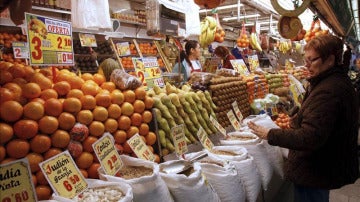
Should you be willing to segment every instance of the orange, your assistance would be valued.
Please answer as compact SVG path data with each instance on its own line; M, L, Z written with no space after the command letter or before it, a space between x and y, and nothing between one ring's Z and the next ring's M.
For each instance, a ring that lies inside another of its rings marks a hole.
M57 99L58 97L58 93L53 89L45 89L47 90L43 90L40 95L40 98L44 99L42 100L47 100L51 98L53 98Z
M108 117L111 118L118 119L121 115L121 107L119 105L115 104L111 104L107 109L108 113Z
M70 135L67 131L58 129L51 135L51 144L53 147L60 148L66 148L69 143L71 139Z
M100 85L101 88L109 91L110 92L111 92L116 89L116 87L114 83L109 81L107 82L105 82Z
M2 85L6 83L11 82L13 80L13 76L12 75L9 71L5 70L1 70L3 71L0 71L0 85Z
M29 139L35 136L38 132L39 127L37 122L33 120L28 120L22 119L18 121L13 125L14 134L19 138L22 139Z
M27 158L29 162L29 166L32 173L36 172L40 170L39 163L40 163L45 160L44 159L42 155L37 153L31 152L33 153L29 153L26 157Z
M91 110L95 108L96 106L96 101L95 97L94 97L91 95L85 95L81 97L80 100L82 105L82 109L87 109Z
M141 113L145 110L145 105L143 101L139 100L135 100L134 104L133 102L134 112Z
M53 84L52 80L48 78L41 73L36 72L36 73L32 74L34 75L28 76L29 78L29 82L32 82L38 84L42 91L43 90L52 88Z
M99 93L95 96L96 102L97 105L99 106L108 107L111 103L111 97L109 93L99 92L101 93Z
M93 116L92 112L89 110L80 110L82 111L78 112L76 118L77 122L81 123L85 125L89 125L93 120L94 119Z
M34 69L30 66L24 66L25 75L24 78L28 79L30 77L35 73Z
M31 83L33 82L25 84L22 87L21 85L22 91L22 96L28 99L31 99L39 97L41 93L41 89L39 85L36 83Z
M130 116L134 113L134 108L132 104L128 102L124 102L121 106L121 111L123 115Z
M126 102L133 103L135 101L136 97L135 92L132 90L125 90L124 92L123 90L124 97L124 101Z
M9 141L10 140L11 140L14 134L14 132L12 126L6 123L4 123L0 122L0 145L2 145Z
M83 92L81 90L77 89L72 89L67 93L66 97L68 98L72 97L76 98L81 99L82 96L84 96Z
M120 144L124 143L127 139L127 133L123 130L117 130L113 135L115 142L116 143Z
M59 124L59 128L64 130L68 130L72 129L76 122L76 119L74 115L70 113L66 112L63 112L59 115L58 120Z
M89 73L85 73L81 75L81 78L85 81L89 80L93 80L93 75Z
M94 120L99 121L105 121L108 117L108 112L106 108L101 106L96 106L94 110L92 111L94 119Z
M71 85L66 81L61 81L59 82L58 82L53 85L53 89L57 91L56 92L59 94L57 95L64 96L71 90Z
M53 98L49 98L51 99L46 100L44 104L45 114L56 117L60 115L63 111L63 105L59 99Z
M13 100L18 101L19 101L22 95L22 89L20 85L16 83L12 82L8 83L7 82L4 86L3 84L3 88L7 88L8 89L12 92L13 96Z
M91 82L85 82L81 87L81 89L85 95L89 95L96 96L96 95L99 91L99 86L98 86L95 84Z
M31 139L30 143L30 147L33 152L38 153L43 153L49 150L51 146L51 138L49 136L40 134L38 134L33 138Z
M92 145L92 144L98 140L98 138L93 136L89 136L82 142L83 150L83 151L92 153L93 152L94 152Z
M92 163L92 164L87 170L89 179L90 178L95 179L99 179L99 175L98 170L101 166L100 163Z
M118 123L115 119L109 118L104 122L105 130L106 132L113 133L116 131L117 131L118 127Z
M75 160L75 162L80 169L86 169L90 167L93 162L93 155L91 153L87 152L82 152L79 157L78 156Z
M154 132L150 132L145 136L146 142L147 145L151 145L155 144L156 140L156 134Z
M153 106L154 102L153 98L152 98L148 96L146 96L144 100L145 108L146 109L151 109Z
M46 185L37 185L35 189L38 201L39 200L49 200L52 194L52 191L50 187Z
M10 89L0 87L0 104L6 101L13 100L14 100L15 95L9 90Z
M81 89L81 86L85 83L83 79L77 76L73 76L67 81L70 83L71 89Z
M105 131L105 127L103 123L99 121L93 121L89 126L89 133L92 135L97 137L102 136Z
M158 154L154 154L155 160L153 161L159 164L161 162L160 157Z
M57 74L56 79L55 78L56 82L66 81L69 81L71 76L72 75L67 72L59 72L61 73Z
M118 120L118 128L122 130L128 130L130 128L131 124L131 120L128 116L122 115L121 115Z
M23 78L16 78L15 80L14 78L12 82L9 83L14 83L20 86L27 83L28 81Z
M136 99L140 100L144 100L146 96L146 92L145 88L141 86L142 87L139 87L135 89L135 93Z
M23 112L24 118L27 118L33 120L38 120L42 117L44 116L45 112L44 106L41 103L32 101L28 103L23 107Z
M16 139L12 139L14 140L9 141L6 146L6 150L7 154L9 157L17 159L25 157L28 154L30 149L30 145L27 140Z
M58 128L59 127L59 123L58 119L52 116L43 116L38 122L39 126L39 130L43 133L47 134L51 134L55 132Z
M139 129L135 126L130 126L130 127L127 131L127 139L131 138L132 137L137 133L139 132Z
M150 123L152 119L152 113L150 111L146 110L142 113L142 119L144 123Z
M83 176L84 178L88 178L88 174L87 170L83 169L79 169L79 170Z
M5 158L6 154L6 150L3 145L0 145L0 162L2 162Z
M48 180L47 182L46 178L41 170L37 171L39 172L36 172L35 176L36 176L37 183L40 185L48 185Z
M139 127L139 134L143 136L146 136L149 132L149 127L147 123L141 123L141 125Z
M102 83L106 82L106 79L104 75L97 73L96 72L93 76L93 79L99 86L103 84Z
M25 76L25 74L24 65L16 64L12 66L7 70L12 74L13 78L21 78Z
M123 93L118 89L116 89L112 91L110 95L111 97L111 101L113 104L117 104L120 105L124 102L125 98Z
M46 160L56 155L61 153L63 151L58 148L50 148L47 152L43 153L45 154L43 155L45 160Z
M23 113L23 108L19 102L13 101L10 100L5 102L0 105L0 118L8 122L13 122L18 120L22 117Z
M6 158L0 162L0 165L5 164L16 160L18 159L12 158L6 157L8 158ZM6 152L6 149L5 150Z
M63 103L63 110L67 112L74 113L76 113L80 111L82 107L81 101L79 99L75 98L71 98L73 97L69 98L66 98Z
M140 126L140 125L142 122L142 115L138 113L133 113L130 118L131 118L131 125L136 126Z

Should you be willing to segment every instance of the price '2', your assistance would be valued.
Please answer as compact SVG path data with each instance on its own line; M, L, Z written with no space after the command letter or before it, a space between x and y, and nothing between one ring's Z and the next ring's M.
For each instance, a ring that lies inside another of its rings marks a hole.
M58 45L58 49L62 49L63 48L62 43L63 39L60 37L57 38ZM64 42L64 46L71 46L71 39L66 39L65 37Z

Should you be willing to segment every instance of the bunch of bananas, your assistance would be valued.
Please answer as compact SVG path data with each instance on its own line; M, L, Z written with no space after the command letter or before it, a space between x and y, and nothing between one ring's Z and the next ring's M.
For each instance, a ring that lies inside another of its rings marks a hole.
M253 32L252 34L251 32L249 43L250 41L250 44L253 49L261 52L262 50L261 46L259 42L257 34Z
M199 37L199 42L201 47L206 47L211 44L214 40L217 26L217 23L215 18L210 16L206 16L203 21L201 21L200 25L201 29L201 33Z
M279 47L279 51L280 51L284 54L288 52L292 47L290 42L290 44L286 41L282 41L281 43L280 41Z

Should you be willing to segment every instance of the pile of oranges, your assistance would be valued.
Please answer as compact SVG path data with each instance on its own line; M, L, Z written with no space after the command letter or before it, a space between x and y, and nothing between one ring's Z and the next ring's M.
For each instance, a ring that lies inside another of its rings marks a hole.
M80 77L66 69L57 70L56 75L52 75L52 69L39 69L35 70L31 67L16 63L0 62L0 165L17 159L26 157L29 161L31 169L33 182L36 188L36 192L39 200L49 199L52 191L39 167L39 163L70 148L69 144L74 142L79 153L74 159L85 178L98 178L97 170L100 165L91 145L100 138L106 131L113 135L118 152L135 156L126 140L138 133L146 143L152 152L156 140L156 134L150 131L149 124L152 119L151 109L153 105L153 99L147 96L143 86L133 90L119 91L113 82L106 82L104 75L84 73ZM88 129L89 135L81 141L75 141L69 133L76 123L84 124ZM159 156L155 153L156 161L159 161Z

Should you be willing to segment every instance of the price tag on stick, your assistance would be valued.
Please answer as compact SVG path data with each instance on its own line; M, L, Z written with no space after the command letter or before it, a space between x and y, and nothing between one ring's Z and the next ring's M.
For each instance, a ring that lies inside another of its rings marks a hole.
M155 156L153 154L142 139L139 134L136 134L128 140L127 141L127 142L138 158L144 159L146 160L153 161L155 160Z
M106 134L93 144L92 146L96 155L98 158L102 167L103 167L104 171L106 174L114 176L123 166L123 162L121 161L120 156L115 148L113 138L109 133L106 133Z
M200 141L204 148L210 151L214 146L214 145L208 137L208 136L204 129L200 126L199 130L198 131L197 135Z
M232 125L236 131L240 131L240 124L235 116L235 115L231 109L227 114L228 117Z
M32 177L31 172L29 167L29 163L27 158L22 158L24 159L17 160L6 164L0 165L0 175L1 183L0 188L1 186L0 202L15 202L20 201L33 202L37 201L36 194L32 181Z
M184 129L184 125L183 124L175 126L171 129L171 133L173 140L176 154L179 156L181 156L187 152L188 150L188 149L185 137Z
M235 100L232 104L232 106L235 112L235 114L239 121L241 123L243 119L243 116L240 110L236 101Z
M23 58L28 59L29 57L29 53L28 44L25 42L14 42L12 43L14 59L15 58Z
M209 119L210 119L211 122L215 127L216 128L221 132L221 134L225 136L226 138L227 136L227 135L226 131L214 117L210 115Z
M53 190L57 195L67 198L73 198L87 189L88 185L84 177L79 170L68 150L67 150L47 160L40 163L39 165L47 180L51 186Z

